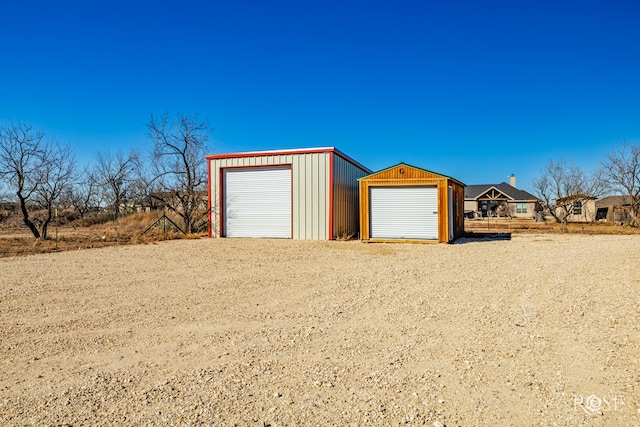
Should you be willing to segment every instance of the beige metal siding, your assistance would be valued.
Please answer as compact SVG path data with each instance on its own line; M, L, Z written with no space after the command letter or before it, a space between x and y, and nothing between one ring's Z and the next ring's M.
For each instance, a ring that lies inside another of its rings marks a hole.
M212 213L212 235L219 238L220 228L220 168L228 167L280 165L292 164L292 235L294 239L320 240L329 239L328 233L329 221L329 200L330 164L329 157L333 154L329 152L286 154L222 158L210 159L210 185Z
M358 179L368 174L369 172L354 164L348 161L339 155L333 154L333 174L334 178L333 187L333 236L330 238L338 238L350 236L358 237L359 231L359 190Z
M293 197L294 239L319 240L328 240L329 207L328 200L329 170L329 153L313 153L297 154L293 156L293 169L294 173L293 182Z

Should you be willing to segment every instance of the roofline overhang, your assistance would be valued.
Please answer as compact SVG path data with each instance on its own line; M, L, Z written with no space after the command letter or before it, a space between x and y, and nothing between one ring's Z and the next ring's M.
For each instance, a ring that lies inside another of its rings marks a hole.
M491 185L491 186L474 198L464 199L467 200L483 200L479 197L485 194L492 189L493 189L504 195L509 199L507 200L515 201L516 199L511 196L510 196L499 189L494 185ZM496 199L485 199L488 200L498 200Z
M358 181L368 178L372 175L380 173L394 168L400 166L404 166L409 167L429 173L441 176L445 178L455 182L464 187L466 187L466 184L452 177L436 172L426 169L414 166L405 162L401 162L396 164L380 170L373 172L368 175L358 178Z

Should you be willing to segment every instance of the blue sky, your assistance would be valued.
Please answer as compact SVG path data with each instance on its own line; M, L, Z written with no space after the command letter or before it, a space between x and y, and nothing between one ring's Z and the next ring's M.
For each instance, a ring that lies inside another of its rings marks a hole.
M469 184L500 182L513 172L524 190L550 159L562 159L591 169L622 141L640 142L640 3L636 1L366 1L92 1L11 1L3 3L0 33L3 47L0 59L0 123L21 120L72 146L81 165L92 160L97 152L149 148L144 124L152 113L197 113L212 126L212 153L323 146L335 146L375 171L402 161L455 177Z

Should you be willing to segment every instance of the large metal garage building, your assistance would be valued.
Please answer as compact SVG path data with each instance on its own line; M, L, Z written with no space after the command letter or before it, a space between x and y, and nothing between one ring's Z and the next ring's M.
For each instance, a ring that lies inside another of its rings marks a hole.
M359 229L358 179L372 172L334 147L208 155L209 235L213 237L251 237L284 238L315 240L328 240L350 235L357 237Z

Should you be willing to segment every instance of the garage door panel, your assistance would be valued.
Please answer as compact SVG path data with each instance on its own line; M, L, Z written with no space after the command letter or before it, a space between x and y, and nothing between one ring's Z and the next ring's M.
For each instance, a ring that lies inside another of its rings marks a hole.
M292 203L291 184L291 166L272 166L267 167L232 168L224 170L224 232L226 237L260 237L291 238Z
M424 187L408 186L406 187L370 187L370 216L371 238L386 239L438 239L438 218L437 187Z

